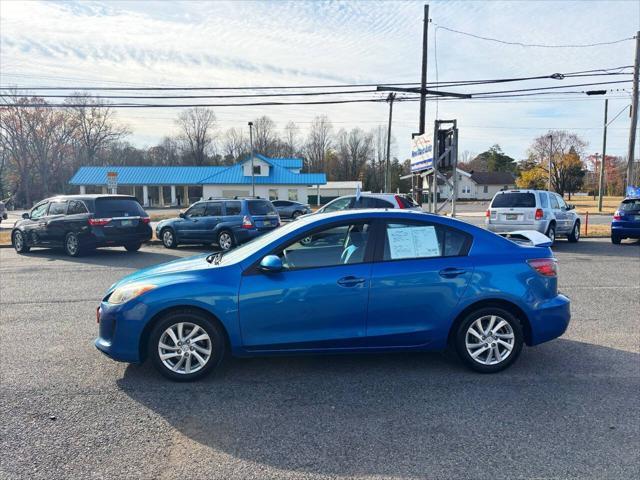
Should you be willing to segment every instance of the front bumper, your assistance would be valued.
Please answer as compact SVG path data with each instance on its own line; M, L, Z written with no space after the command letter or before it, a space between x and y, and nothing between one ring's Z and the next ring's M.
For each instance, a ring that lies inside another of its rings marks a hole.
M569 324L571 316L570 309L570 299L559 293L557 296L551 299L540 303L529 316L529 321L531 328L531 335L529 345L536 345L556 338L564 334Z
M98 308L99 328L99 334L94 343L97 349L114 360L132 363L143 361L140 354L140 343L146 322L147 307L142 303L133 300L121 305L112 305L103 301Z

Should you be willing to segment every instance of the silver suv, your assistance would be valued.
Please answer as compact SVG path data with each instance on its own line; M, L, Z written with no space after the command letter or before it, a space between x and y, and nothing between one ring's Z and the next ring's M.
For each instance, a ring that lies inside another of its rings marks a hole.
M573 206L566 204L563 198L556 193L538 190L508 190L496 193L486 214L485 224L487 229L494 232L507 232L519 230L535 230L546 235L553 243L557 236L566 236L570 242L578 242L580 235L580 219Z

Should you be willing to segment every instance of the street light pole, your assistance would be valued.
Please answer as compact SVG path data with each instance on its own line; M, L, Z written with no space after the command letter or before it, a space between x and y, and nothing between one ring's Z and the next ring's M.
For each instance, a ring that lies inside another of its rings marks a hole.
M604 120L603 142L602 153L602 158L599 177L599 186L598 207L598 211L602 212L603 195L604 183L604 177L606 158L607 125L608 103L608 99L605 99Z
M392 92L388 95L387 100L389 103L389 118L387 139L386 152L385 174L384 183L384 192L388 194L389 182L390 151L391 132L392 126L392 122L393 104L396 94Z
M255 197L255 188L254 167L254 155L253 140L253 136L252 132L253 122L248 122L249 127L250 131L250 138L251 160L251 169L252 191L252 196Z

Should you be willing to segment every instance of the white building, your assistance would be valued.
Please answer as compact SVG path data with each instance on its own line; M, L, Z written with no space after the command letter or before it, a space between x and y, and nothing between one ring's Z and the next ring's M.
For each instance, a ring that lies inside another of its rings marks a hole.
M491 200L498 191L515 188L515 178L510 172L467 172L457 169L458 181L458 193L457 198L464 200ZM438 186L439 190L440 196L447 197L451 196L451 189L446 183Z

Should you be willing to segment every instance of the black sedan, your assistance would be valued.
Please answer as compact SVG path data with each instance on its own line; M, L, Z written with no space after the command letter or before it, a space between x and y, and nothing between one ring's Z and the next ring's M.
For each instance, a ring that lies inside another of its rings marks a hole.
M295 201L283 200L276 200L271 202L276 209L281 219L295 219L302 215L311 213L311 210L308 204L303 204Z
M135 197L122 195L68 195L49 198L38 203L15 224L11 236L13 246L18 253L28 253L31 247L63 247L68 255L76 257L90 249L107 246L123 246L129 251L137 251L143 242L148 241L152 235L149 217Z

